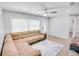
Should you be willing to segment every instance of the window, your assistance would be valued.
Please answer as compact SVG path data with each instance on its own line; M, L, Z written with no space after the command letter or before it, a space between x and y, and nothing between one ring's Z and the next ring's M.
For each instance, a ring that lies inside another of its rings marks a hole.
M29 20L29 30L39 30L40 28L40 20Z
M23 19L12 19L11 22L11 26L12 32L25 31L27 31L27 20Z
M18 32L22 31L35 30L40 30L40 20L32 20L20 19L11 19L11 26L12 32Z

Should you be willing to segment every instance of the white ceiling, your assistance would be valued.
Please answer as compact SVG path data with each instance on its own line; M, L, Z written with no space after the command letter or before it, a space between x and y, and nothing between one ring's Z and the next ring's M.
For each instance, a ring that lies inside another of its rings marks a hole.
M46 3L42 3L42 7L43 6L47 8L56 8L65 7L69 6L69 2L44 2Z
M70 3L68 2L0 2L0 6L2 6L2 8L10 10L20 11L23 12L33 14L44 16L44 13L43 15L44 11L45 8L52 9L50 8L54 9L61 8L65 8L70 6Z
M2 8L10 10L12 10L24 12L34 14L40 14L41 12L42 7L41 7L40 3L36 2L31 3L33 2L13 2L15 3L11 2L4 2L6 3L2 2L4 3L0 3L2 7Z

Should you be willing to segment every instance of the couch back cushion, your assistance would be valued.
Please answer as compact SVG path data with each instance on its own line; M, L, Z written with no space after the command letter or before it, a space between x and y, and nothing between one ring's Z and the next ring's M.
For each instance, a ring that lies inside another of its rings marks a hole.
M22 39L22 36L20 32L15 32L17 33L11 33L13 40L20 39Z
M30 36L37 35L41 32L39 31L28 31L24 32L21 32L22 37L25 38Z
M30 31L24 31L26 32L21 32L22 38L24 38L28 37L30 33L28 32Z
M17 50L15 46L11 35L7 34L5 38L4 45L2 53L3 56L18 56L19 55Z
M11 33L12 37L14 40L19 39L25 38L28 37L35 35L37 35L41 32L38 30L34 30L32 31L27 31L21 32Z

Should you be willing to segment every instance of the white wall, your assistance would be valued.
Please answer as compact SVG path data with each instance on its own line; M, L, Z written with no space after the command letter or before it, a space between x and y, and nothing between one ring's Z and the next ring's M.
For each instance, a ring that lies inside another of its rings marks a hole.
M67 13L64 9L59 9L60 12L55 16L49 19L48 24L48 35L54 36L62 38L68 39L68 34L69 36L68 32L69 34L69 17Z
M0 54L1 52L2 47L3 43L4 37L4 32L3 23L1 18L2 12L2 8L0 8Z
M44 17L32 15L30 14L28 14L24 13L26 14L22 13L16 12L4 10L3 13L3 18L2 16L4 24L4 28L6 29L6 33L12 32L11 31L11 24L10 20L14 18L27 19L28 19L31 20L29 19L41 20L41 29L42 32L46 32L47 30L47 21L48 19ZM42 27L44 27L44 31L42 28Z
M43 33L47 33L48 29L48 19L42 19L41 22L41 30Z
M70 27L69 32L73 32L73 20L74 22L73 16L70 15L70 19L69 17L70 21Z

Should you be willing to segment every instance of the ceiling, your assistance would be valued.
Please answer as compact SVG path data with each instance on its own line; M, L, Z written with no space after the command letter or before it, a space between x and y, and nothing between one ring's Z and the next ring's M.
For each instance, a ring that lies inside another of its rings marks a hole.
M46 8L52 10L52 11L57 9L60 8L66 8L70 6L70 2L0 2L0 6L5 9L11 10L18 11L26 13L34 14L35 15L44 16L44 12ZM47 17L46 15L45 17ZM74 3L73 2L73 4L74 4ZM77 4L78 6L78 3Z
M46 2L42 3L42 7L43 6L47 8L57 8L69 6L69 2Z

